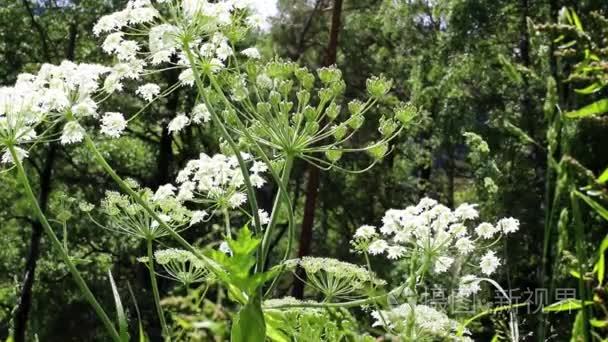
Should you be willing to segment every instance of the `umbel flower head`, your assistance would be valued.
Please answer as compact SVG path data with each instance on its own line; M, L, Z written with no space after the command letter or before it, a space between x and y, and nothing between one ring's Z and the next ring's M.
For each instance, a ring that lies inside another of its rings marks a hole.
M372 316L375 320L372 326L382 326L390 329L398 334L404 333L409 324L413 324L413 329L412 333L409 337L417 341L435 341L440 340L471 341L470 339L457 337L458 322L451 319L444 313L425 305L413 305L406 303L393 308L389 310L373 311Z
M25 144L32 142L37 138L36 127L44 118L45 111L43 107L36 87L33 83L31 77L25 77L21 75L14 87L0 87L0 148L2 152L2 162L7 163L12 162L12 157L9 152L4 149L8 146L15 146ZM20 157L27 157L27 150L17 147L17 151Z
M101 227L144 240L159 238L170 234L162 224L154 219L144 208L129 196L112 191L107 191L100 208L106 219L106 224L104 225L94 220L90 214L90 218ZM164 185L154 193L148 188L137 189L142 197L166 225L175 231L181 231L203 220L206 214L204 212L192 211L183 206L173 195L173 189ZM88 213L94 208L86 204L80 208Z
M117 63L112 69L103 86L108 89L123 90L124 79L139 79L143 76L170 69L180 70L179 83L162 90L158 84L146 83L139 86L135 92L145 101L149 103L167 95L181 86L193 86L195 79L193 68L202 73L215 73L228 68L231 64L230 59L239 56L256 59L261 56L255 47L245 47L240 53L234 48L246 38L248 32L259 28L263 20L250 9L250 0L222 0L216 1L194 0L162 0L153 2L149 0L130 0L124 9L100 18L92 30L96 36L104 36L102 46L104 51L116 57ZM192 118L178 115L170 127L173 133L192 123L200 123L193 112ZM192 66L190 56L196 60Z
M330 301L336 299L351 299L363 296L367 294L372 293L379 287L385 286L386 282L373 273L362 267L352 264L329 258L305 257L299 259L294 259L284 262L288 269L295 270L299 265L306 273L306 283L313 287L324 295L324 301Z
M51 125L57 125L64 122L59 141L64 145L79 142L84 138L85 131L80 122L88 118L98 118L98 107L108 93L101 87L101 81L104 76L111 72L111 68L95 64L77 64L69 61L65 61L58 65L43 64L37 74L20 74L15 85L11 87L0 88L0 147L13 146L30 143L45 138L46 133L39 136L36 132L36 127L45 122ZM18 147L18 154L25 157L28 152ZM2 159L6 162L10 161L9 155L5 152Z
M220 115L245 146L255 143L270 151L279 158L289 156L303 159L321 168L337 167L336 163L340 160L344 153L367 152L374 162L383 158L390 151L389 142L416 116L416 110L413 106L400 105L394 109L394 114L382 116L377 124L380 138L361 147L350 147L349 142L368 120L366 113L379 102L385 99L392 86L392 82L382 77L372 77L367 82L368 99L364 101L354 100L342 107L343 97L346 86L340 70L334 67L320 68L314 73L291 62L275 61L263 65L249 62L242 67L243 72L227 71L209 77L218 83L210 82L215 86L208 89L207 96L215 107L224 107Z
M154 253L154 258L157 264L161 265L166 273L159 273L159 275L179 282L187 286L192 284L209 281L213 278L212 274L200 259L191 252L184 250L172 248L171 249L159 250ZM148 263L149 261L147 257L142 257L137 259L144 263Z
M218 154L210 156L202 152L199 159L192 160L187 163L185 168L178 173L177 180L179 190L176 199L183 202L190 201L207 205L207 210L224 209L236 209L242 206L247 200L244 188L244 180L236 156L229 156ZM260 175L268 169L264 163L252 161L250 155L242 153L243 159L250 163L250 178L252 185L258 188L263 186L267 181Z
M500 219L496 225L486 222L474 224L479 215L475 205L465 203L452 210L432 199L424 198L415 206L410 206L403 210L389 209L382 220L382 226L378 229L372 226L366 225L359 228L351 242L357 251L384 256L390 260L411 259L419 260L435 274L440 274L446 272L457 264L456 260L465 260L474 264L474 271L478 272L485 276L492 275L500 264L500 259L489 248L493 241L497 241L502 235L513 233L519 229L519 221L513 218ZM474 293L479 288L476 281L469 279L462 284L467 288L459 292L469 295Z

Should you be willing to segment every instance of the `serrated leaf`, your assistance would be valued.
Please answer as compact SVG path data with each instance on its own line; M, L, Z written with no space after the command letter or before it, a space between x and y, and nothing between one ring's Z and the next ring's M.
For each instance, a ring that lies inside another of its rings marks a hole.
M567 118L582 118L602 114L608 112L608 99L602 99L591 104L583 107L577 110L566 113Z
M234 255L252 255L256 250L261 241L260 239L254 237L252 233L246 225L239 231L236 239L228 239L227 242Z
M276 275L276 270L271 270L267 272L251 274L251 269L255 266L256 260L256 252L259 246L261 239L255 237L251 231L245 226L240 230L235 239L226 239L232 253L230 255L216 250L209 251L208 254L213 260L222 266L225 272L218 272L217 277L228 286L230 298L244 304L248 296L254 295L258 288Z
M279 310L265 310L264 315L266 326L266 332L267 338L274 342L287 342L291 341L289 337L282 330L285 326L284 318L284 314Z

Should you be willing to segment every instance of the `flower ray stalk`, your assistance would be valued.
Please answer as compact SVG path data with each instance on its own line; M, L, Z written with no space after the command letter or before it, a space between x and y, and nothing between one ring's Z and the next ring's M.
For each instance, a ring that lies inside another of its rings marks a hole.
M287 155L285 162L285 164L280 181L283 187L279 187L272 210L270 222L265 230L261 245L261 251L256 270L259 272L263 272L268 254L270 243L270 236L272 231L276 225L283 200L283 193L288 197L286 190L293 165L293 157Z
M120 337L113 324L104 310L96 299L77 269L64 249L60 241L55 234L46 217L42 211L32 190L29 181L22 164L13 145L9 145L8 148L12 157L22 184L25 188L26 194L34 209L36 215L40 221L46 234L50 239L52 244L58 251L62 259L65 263L80 290L94 310L97 315L114 341L121 342Z
M256 272L263 272L269 247L271 233L276 224L281 206L282 199L288 202L289 211L289 231L290 229L289 245L284 260L288 255L293 238L293 215L287 189L287 185L293 164L293 156L286 156L285 165L280 179L276 179L279 189L276 196L271 215L270 222L265 231L258 256L258 261L256 264ZM195 81L198 89L202 96L210 112L215 123L219 125L223 136L226 139L236 155L243 174L248 193L251 198L252 212L256 230L260 225L257 204L254 191L249 180L249 174L240 155L238 148L230 136L226 128L221 121L204 95L202 80L198 74L194 72ZM277 178L267 157L255 140L251 137L246 129L244 129L245 136L252 142L264 160L268 165L274 177ZM210 77L209 79L211 84L221 95L223 101L229 106L234 107L228 100L215 80ZM194 59L187 43L184 50L192 67L195 66Z
M162 334L167 341L170 336L169 332L160 301L160 297L158 287L154 265L153 242L152 238L148 238L147 241L148 267L155 305L161 326Z
M256 265L256 272L263 272L269 248L271 234L276 225L279 213L281 209L281 201L285 201L288 208L288 230L289 228L288 245L282 261L285 261L289 256L293 241L294 233L294 220L291 200L288 193L287 188L293 165L294 157L290 155L286 156L285 164L280 178L274 170L271 163L266 154L256 140L251 135L241 120L237 117L237 123L243 127L242 132L245 136L253 145L268 168L276 182L279 188L273 205L270 221L265 231L262 241L260 249L262 253L258 255L258 261ZM227 98L215 80L209 79L212 85L221 96L226 105L238 110ZM274 287L276 282L276 278L274 279L266 293L269 294ZM276 124L280 127L279 123Z
M219 127L223 138L226 140L235 154L242 172L245 185L248 195L249 202L254 220L255 227L254 228L254 232L261 228L258 210L257 200L255 196L255 192L250 179L248 170L240 153L240 151L221 120L211 105L205 94L202 80L199 74L194 71L196 64L188 43L187 40L184 44L184 49L189 63L192 69L197 88L203 99L215 124Z
M144 209L161 227L167 231L172 238L187 250L203 261L210 271L217 274L220 270L218 265L217 265L207 257L203 255L182 237L173 229L166 224L150 207L147 202L143 200L141 196L130 187L114 170L100 153L95 144L88 135L84 136L85 145L93 155L94 160L102 167L119 186L122 190L132 197L137 203L141 205Z
M336 303L323 303L311 302L289 303L278 305L271 307L274 309L301 308L349 308L366 305L370 304L375 303L390 296L394 294L398 294L405 289L405 285L403 283L401 286L387 293L380 295L346 302Z

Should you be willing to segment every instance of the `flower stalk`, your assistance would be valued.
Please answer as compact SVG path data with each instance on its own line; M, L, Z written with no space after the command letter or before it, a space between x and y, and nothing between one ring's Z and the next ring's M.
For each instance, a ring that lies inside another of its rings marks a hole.
M268 254L272 232L277 223L278 218L281 208L283 200L283 192L286 191L293 166L294 158L291 156L286 156L285 162L283 170L281 175L280 182L282 186L278 188L273 206L269 224L265 230L261 246L261 252L258 256L258 262L256 266L256 272L263 272ZM289 196L286 192L284 196Z
M147 246L148 267L155 305L161 326L162 334L167 341L170 336L169 332L160 301L160 297L158 287L154 265L153 241L150 237L146 242Z
M21 161L14 146L9 145L7 146L15 165L21 182L26 191L26 195L32 206L45 232L49 238L54 248L58 251L61 258L66 265L81 292L89 303L93 308L98 317L102 322L108 333L111 337L113 341L121 342L120 337L113 324L104 310L96 299L70 258L59 239L58 239L46 217L42 211L33 192Z
M202 254L182 237L173 229L166 224L141 196L130 187L115 171L107 162L101 154L94 143L88 135L84 135L84 139L85 145L93 155L94 160L104 169L123 191L133 198L137 203L141 205L152 218L164 229L168 232L170 236L174 239L185 249L194 254L197 258L201 259L213 274L220 272L218 265Z

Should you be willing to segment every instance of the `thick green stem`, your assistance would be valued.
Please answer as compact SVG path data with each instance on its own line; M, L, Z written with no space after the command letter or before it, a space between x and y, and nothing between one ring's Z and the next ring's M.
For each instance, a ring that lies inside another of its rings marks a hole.
M249 175L249 171L241 154L242 153L224 125L221 119L211 105L205 94L204 84L200 76L196 70L196 64L188 43L184 43L184 49L189 63L192 69L196 84L199 94L203 99L211 116L213 121L218 127L222 136L228 143L235 155L239 164L248 196L248 200L254 221L256 233L260 226L260 224L257 201L254 188L253 187Z
M268 252L270 246L271 234L277 223L283 200L283 189L287 188L288 183L293 165L294 160L292 156L286 156L285 163L280 181L283 186L278 189L273 206L269 224L268 225L265 230L263 239L261 245L261 253L258 254L258 262L256 265L256 272L263 272Z
M25 189L28 198L45 232L48 236L54 248L56 248L80 290L103 323L112 340L120 342L120 337L111 321L93 294L88 287L73 263L57 237L41 209L33 192L22 164L18 157L16 150L13 146L7 146L17 169L21 182Z
M161 326L162 334L167 341L170 337L169 333L160 301L160 298L154 265L153 243L152 239L147 239L147 246L148 266L155 305Z

